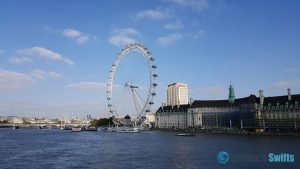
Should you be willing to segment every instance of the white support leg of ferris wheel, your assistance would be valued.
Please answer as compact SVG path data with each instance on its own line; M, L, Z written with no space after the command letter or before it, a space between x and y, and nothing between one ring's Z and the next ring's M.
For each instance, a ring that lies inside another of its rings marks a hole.
M136 90L133 90L133 92L137 101L139 105L141 110L143 109L143 104L141 103L141 99L139 99L138 95ZM137 115L138 115L138 114L137 113Z
M142 111L143 107L142 104L139 98L136 90L132 89L133 94L135 97L135 99L138 103ZM137 122L139 115L137 110L136 114L135 125L135 129L137 126ZM136 108L138 111L137 107L136 105Z
M138 109L136 101L137 103L137 101L134 90L132 89L134 88L131 88L133 99L136 111L135 115L136 113L136 117L138 113ZM136 122L136 119L135 120Z
M131 89L134 103L136 111L135 115L136 113L135 125L136 127L136 122L138 118L139 114L138 116L139 109L140 108L141 111L143 108L142 104L137 93L136 93L135 89L139 87L136 85L131 84L133 83L129 84L131 83L126 83L125 86L127 86ZM139 106L139 108L137 107Z

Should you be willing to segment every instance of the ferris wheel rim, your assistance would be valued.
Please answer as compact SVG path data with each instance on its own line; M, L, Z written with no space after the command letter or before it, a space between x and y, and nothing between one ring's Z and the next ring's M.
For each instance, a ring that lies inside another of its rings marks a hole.
M155 83L156 77L159 76L155 73L156 65L153 63L154 59L152 56L150 51L143 44L137 43L133 43L127 45L123 48L121 50L117 55L111 67L108 78L107 89L107 98L109 111L112 116L117 115L115 116L119 116L118 113L115 108L113 101L113 97L112 92L113 94L113 89L115 74L119 64L124 57L129 53L133 51L140 52L144 57L146 59L149 71L149 88L147 94L147 98L144 105L140 112L137 112L137 115L136 120L140 119L145 113L150 112L150 107L154 104L153 100L155 95L156 95L155 88L156 90L157 83Z

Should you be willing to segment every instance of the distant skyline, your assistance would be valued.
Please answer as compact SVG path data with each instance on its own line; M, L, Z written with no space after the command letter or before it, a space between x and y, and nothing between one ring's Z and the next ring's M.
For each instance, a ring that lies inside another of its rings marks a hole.
M260 89L264 90L264 96L287 95L286 89L291 88L292 94L300 94L300 2L296 0L283 1L277 0L230 1L220 0L134 0L130 1L112 0L101 1L93 0L88 1L72 0L61 1L57 0L29 0L25 1L15 0L0 0L0 116L14 115L25 116L38 116L59 117L63 115L69 117L85 117L88 113L94 117L106 117L108 111L106 99L106 86L108 73L116 55L126 44L134 42L142 43L149 48L153 55L159 76L155 109L166 101L167 85L176 82L187 83L189 88L189 96L194 99L227 99L229 83L234 86L236 98L246 97L253 93L257 96Z

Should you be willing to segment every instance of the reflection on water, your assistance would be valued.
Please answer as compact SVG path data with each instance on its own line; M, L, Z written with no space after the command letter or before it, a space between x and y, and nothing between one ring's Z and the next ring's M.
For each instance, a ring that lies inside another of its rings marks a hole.
M300 137L278 137L256 136L213 135L204 135L200 134L195 137L180 137L174 136L174 133L150 131L139 133L120 133L98 132L82 132L76 133L63 130L46 130L24 129L15 130L7 129L0 129L0 151L1 155L0 162L0 168L28 168L32 169L49 168L107 168L111 169L118 168L204 168L241 168L245 169L262 168L298 168L300 165ZM270 163L266 160L269 152L276 153L287 153L295 155L295 163ZM225 164L219 164L216 157L219 151L227 151L232 160Z

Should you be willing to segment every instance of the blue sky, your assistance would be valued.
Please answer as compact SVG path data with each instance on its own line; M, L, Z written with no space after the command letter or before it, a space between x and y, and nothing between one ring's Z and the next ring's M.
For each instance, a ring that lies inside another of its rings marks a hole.
M55 0L47 0L43 1L35 0L22 1L18 0L1 0L0 6L0 115L43 116L58 117L62 115L70 117L82 117L90 113L93 117L107 116L106 97L106 86L108 73L116 55L125 44L133 42L140 42L149 48L156 60L159 86L157 90L156 107L165 100L167 84L175 82L186 82L189 86L191 98L198 99L226 99L228 95L228 87L231 82L235 89L236 97L245 97L251 94L258 94L258 89L263 89L266 96L282 95L286 94L286 89L290 87L293 93L300 93L300 2L295 0L286 1L274 0L259 0L247 1L233 0L229 1L217 0L166 0L156 1L144 0L120 1L114 0L100 1L92 0L88 1L70 0L63 1Z

